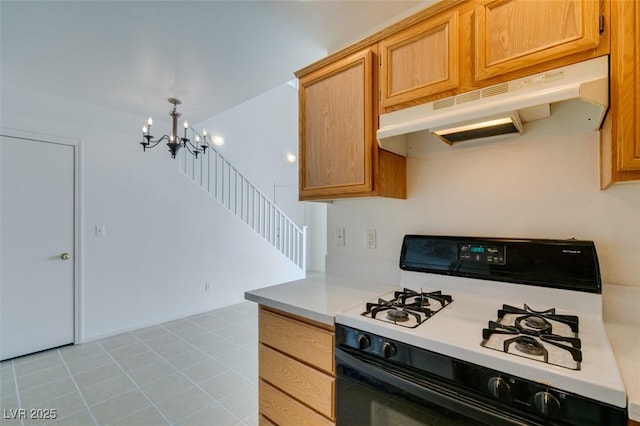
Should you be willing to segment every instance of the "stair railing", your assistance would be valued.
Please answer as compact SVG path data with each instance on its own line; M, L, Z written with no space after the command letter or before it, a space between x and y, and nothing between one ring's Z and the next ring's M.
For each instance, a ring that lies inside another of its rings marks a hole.
M239 219L251 228L301 269L306 271L306 226L299 227L266 196L247 179L216 150L211 144L210 148L204 156L185 155L183 149L179 157L180 170L188 177Z

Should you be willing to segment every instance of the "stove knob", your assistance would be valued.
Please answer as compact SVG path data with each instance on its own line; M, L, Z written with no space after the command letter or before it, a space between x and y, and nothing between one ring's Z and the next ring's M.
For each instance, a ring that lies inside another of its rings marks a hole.
M359 350L363 350L366 349L371 346L371 340L368 336L363 334L358 337L358 341L357 341Z
M383 355L386 358L390 358L396 355L397 351L396 347L391 343L386 341L383 345L382 349Z
M499 377L491 377L488 382L488 387L489 391L495 398L502 399L507 399L510 394L510 388L507 382L503 378Z
M545 391L541 391L534 395L534 404L538 412L544 416L549 417L553 416L556 412L560 410L560 404L559 400L550 393Z

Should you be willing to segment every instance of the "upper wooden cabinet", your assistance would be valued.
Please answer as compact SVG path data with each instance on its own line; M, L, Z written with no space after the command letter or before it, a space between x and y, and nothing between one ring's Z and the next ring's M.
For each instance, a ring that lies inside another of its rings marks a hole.
M404 158L379 149L375 137L378 124L377 118L376 75L375 47L368 47L300 77L299 100L300 123L299 128L299 176L301 200L319 200L345 197L378 195L400 198L406 198L406 164Z
M476 3L474 32L475 50L475 79L482 80L573 54L596 49L600 41L600 0L481 0Z
M456 88L458 84L459 69L458 40L458 10L453 10L423 21L385 38L379 43L380 57L380 78L381 108L387 108L400 104L404 104L437 93Z
M638 28L640 1L634 0L443 0L297 72L300 84L300 200L316 200L372 195L406 198L406 159L378 148L375 134L378 127L378 115L490 86L605 55L611 55L611 92L610 107L601 132L601 187L620 181L640 180L640 105L636 95L639 91L640 32Z
M610 108L601 132L601 187L605 188L615 182L640 180L640 100L637 95L640 91L640 3L636 1L620 0L611 0L611 18L610 91Z

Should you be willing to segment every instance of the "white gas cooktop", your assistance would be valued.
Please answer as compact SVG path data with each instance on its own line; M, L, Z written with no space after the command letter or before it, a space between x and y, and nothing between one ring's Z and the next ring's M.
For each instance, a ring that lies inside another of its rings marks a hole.
M626 394L602 320L602 295L597 294L523 285L408 271L402 271L400 290L406 288L421 292L439 291L452 297L453 301L413 328L361 314L366 310L365 302L336 315L335 319L337 323L435 352L512 375L542 383L562 391L574 393L619 407L626 407ZM557 315L574 315L579 317L579 338L581 342L582 359L576 370L569 362L569 367L542 362L536 357L519 356L483 346L482 329L488 327L489 321L496 321L497 312L504 304L522 308L526 303L533 311L543 311L554 307ZM394 294L380 294L381 299L391 300ZM378 303L378 297L367 302Z

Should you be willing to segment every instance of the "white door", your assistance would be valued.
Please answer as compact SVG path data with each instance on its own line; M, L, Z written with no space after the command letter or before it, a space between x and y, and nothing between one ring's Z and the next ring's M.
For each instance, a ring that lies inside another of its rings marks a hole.
M74 146L1 136L0 144L0 360L6 359L74 342Z

